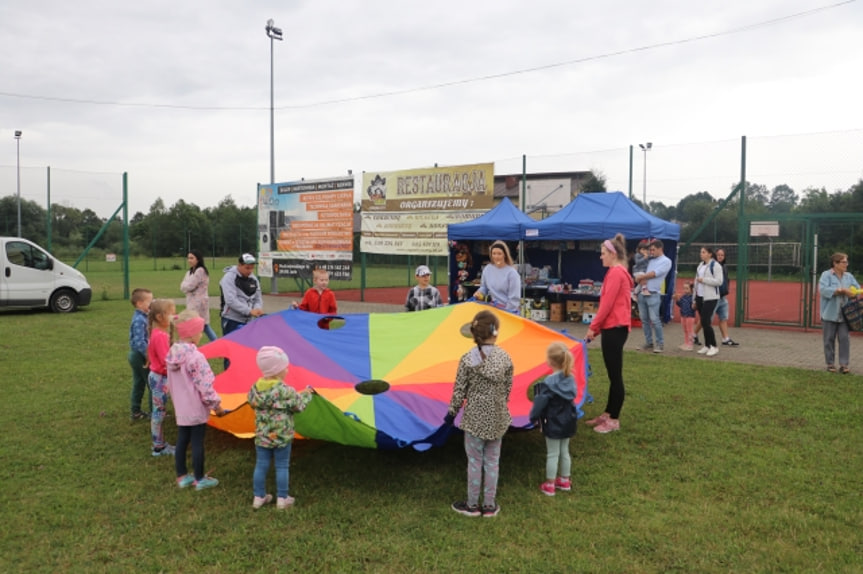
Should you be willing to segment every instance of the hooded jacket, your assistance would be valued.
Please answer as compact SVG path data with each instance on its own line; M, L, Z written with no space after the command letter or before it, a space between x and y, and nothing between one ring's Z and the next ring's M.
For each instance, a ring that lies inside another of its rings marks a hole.
M572 375L564 376L562 372L557 371L546 377L544 381L536 385L533 404L529 416L530 421L539 421L544 435L549 438L554 439L571 438L576 432L577 410L573 402L576 395L575 379Z
M502 348L492 345L482 345L482 355L476 346L461 357L457 371L455 384L448 412L454 415L464 406L464 413L459 427L463 430L482 440L496 440L503 436L511 424L511 416L507 406L513 382L513 365L510 357Z
M193 426L206 423L212 410L219 406L222 401L213 388L214 375L205 357L193 343L178 342L171 347L166 358L168 391L173 402L178 426Z
M303 411L312 399L312 394L308 389L298 393L293 387L286 385L282 380L271 378L262 378L257 381L248 392L248 403L254 409L256 426L255 437L255 445L266 448L278 448L286 446L291 443L294 433L294 413Z
M244 277L238 272L236 265L225 268L225 274L219 283L223 301L221 316L239 323L247 323L251 318L251 311L256 308L261 309L263 305L260 282L254 274Z
M718 300L720 297L720 287L723 283L724 271L723 266L714 259L712 259L707 263L702 261L699 265L696 271L696 278L701 277L703 282L699 285L696 281L696 294L700 287L702 293L701 295L705 301Z

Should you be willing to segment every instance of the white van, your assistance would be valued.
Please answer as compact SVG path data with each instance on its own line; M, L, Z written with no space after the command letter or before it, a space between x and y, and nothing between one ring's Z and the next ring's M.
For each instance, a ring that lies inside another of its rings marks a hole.
M84 275L80 272L54 258L39 246L23 238L0 237L0 308L21 307L25 308L48 307L55 312L71 312L90 303L92 291Z

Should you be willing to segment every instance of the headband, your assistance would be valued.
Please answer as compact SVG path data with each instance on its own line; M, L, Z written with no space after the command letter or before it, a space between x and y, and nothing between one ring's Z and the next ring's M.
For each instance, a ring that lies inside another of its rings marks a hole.
M606 239L603 243L607 250L611 252L616 255L617 253L616 249L615 248L610 240Z

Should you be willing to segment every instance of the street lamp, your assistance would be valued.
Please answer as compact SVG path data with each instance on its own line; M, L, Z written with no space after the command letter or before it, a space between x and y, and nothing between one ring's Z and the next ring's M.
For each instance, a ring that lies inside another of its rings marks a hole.
M274 56L273 45L273 40L283 41L281 29L274 26L274 19L268 19L265 30L271 41L270 76L271 81L270 84L270 137L270 176L271 184L275 184L274 167L274 73L273 60Z
M647 153L652 147L652 142L648 142L645 144L639 144L639 146L644 153L644 165L643 169L644 173L643 178L643 206L646 211L649 211L648 205L646 199L646 185L647 163Z
M19 130L15 130L14 135L16 140L17 154L17 219L18 237L22 237L21 208L20 181L20 140L23 133Z

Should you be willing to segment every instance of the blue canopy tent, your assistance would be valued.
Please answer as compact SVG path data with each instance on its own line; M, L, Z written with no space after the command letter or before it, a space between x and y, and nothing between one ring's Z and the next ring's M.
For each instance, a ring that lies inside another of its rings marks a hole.
M525 225L523 233L525 240L531 242L538 241L581 242L572 249L567 249L565 243L561 243L561 253L554 255L555 265L559 261L561 280L576 285L580 279L601 280L605 273L600 261L597 245L583 242L608 239L621 232L626 238L628 253L633 253L638 242L643 239L654 238L663 240L665 255L672 259L673 267L666 280L666 294L663 298L663 317L666 322L670 320L671 312L670 297L672 293L675 279L677 246L680 235L680 226L652 215L642 209L621 192L580 194L560 211L541 221L531 221ZM552 262L548 252L533 248L528 250L528 260L535 265Z
M523 213L506 197L499 204L481 216L471 221L449 225L447 234L450 241L474 240L494 240L519 241L522 237L522 230L524 226L536 223L535 221Z
M450 247L449 256L449 282L450 302L457 301L456 289L465 276L469 279L474 279L481 268L481 254L474 248L474 242L502 240L512 243L519 242L522 238L523 228L536 222L520 211L508 198L504 198L498 205L481 216L471 221L449 225L447 233ZM510 245L511 251L515 256L519 252ZM467 256L467 263L463 260Z

